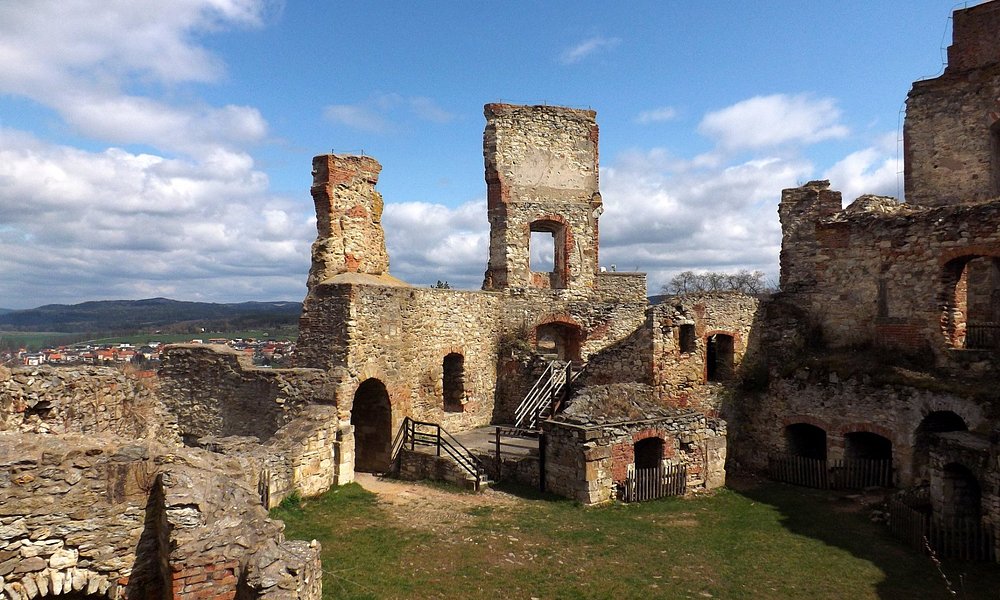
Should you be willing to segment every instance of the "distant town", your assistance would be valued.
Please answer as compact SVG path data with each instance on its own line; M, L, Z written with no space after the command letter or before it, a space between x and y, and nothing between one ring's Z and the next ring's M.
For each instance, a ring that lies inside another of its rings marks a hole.
M125 343L113 344L81 343L44 348L37 352L29 352L23 348L16 352L7 352L0 355L0 362L25 366L90 364L103 365L130 365L141 370L153 370L158 368L162 349L167 345L159 341L148 341L141 345ZM288 366L294 353L295 343L288 340L262 340L251 338L194 338L184 343L227 346L250 357L255 365L265 367L275 367Z

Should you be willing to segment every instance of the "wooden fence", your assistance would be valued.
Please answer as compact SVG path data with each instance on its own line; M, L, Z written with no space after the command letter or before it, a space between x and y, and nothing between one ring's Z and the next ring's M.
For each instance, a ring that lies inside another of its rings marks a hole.
M841 459L832 461L785 454L774 454L769 456L768 466L770 477L775 480L802 486L823 489L860 489L868 487L893 487L893 473L890 459L875 460L871 459Z
M994 530L992 526L982 524L978 519L961 519L945 522L935 519L928 513L910 506L900 499L892 499L889 503L889 523L891 532L897 537L920 551L932 550L938 558L945 558L976 561L996 562L996 550Z
M619 485L619 499L624 502L641 502L671 496L683 496L686 492L687 467L683 465L669 465L643 469L636 469L628 474L623 485Z

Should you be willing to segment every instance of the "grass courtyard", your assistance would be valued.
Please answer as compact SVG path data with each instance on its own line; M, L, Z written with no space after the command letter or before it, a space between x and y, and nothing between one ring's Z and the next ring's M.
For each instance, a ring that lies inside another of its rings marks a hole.
M271 513L286 522L288 538L319 540L323 544L324 598L794 598L823 599L906 598L1000 598L1000 568L993 564L945 563L943 568L958 596L951 596L933 562L891 538L883 525L873 524L857 503L834 494L761 481L697 499L669 499L648 503L587 509L565 500L525 493L469 494L435 485L393 483L394 491L372 494L356 484L335 488L320 497L284 504Z

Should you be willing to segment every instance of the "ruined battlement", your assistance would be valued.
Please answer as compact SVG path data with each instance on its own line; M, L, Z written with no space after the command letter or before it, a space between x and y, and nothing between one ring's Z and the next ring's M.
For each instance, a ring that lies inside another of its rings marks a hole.
M948 49L948 64L946 72L956 73L993 64L1000 63L1000 47L997 43L997 33L1000 29L1000 3L987 2L970 8L956 10L953 14L953 43Z
M312 247L312 262L307 285L310 289L321 282L342 273L359 273L379 276L389 273L389 262L381 221L383 202L381 195L375 188L381 168L379 162L370 157L328 154L314 157L312 170L313 182L311 189L317 215L317 238Z
M484 112L488 123L483 134L489 220L491 229L489 262L483 289L498 289L529 287L553 289L592 288L598 268L598 219L603 209L598 183L598 130L595 111L548 106L520 106L505 104L486 104ZM533 232L537 241L551 235L552 271L533 270L531 261Z
M954 13L953 45L948 50L949 64L942 76L914 83L907 97L904 130L905 184L907 202L915 205L932 206L973 203L1000 197L1000 47L996 42L996 33L1000 28L1000 3L989 2Z

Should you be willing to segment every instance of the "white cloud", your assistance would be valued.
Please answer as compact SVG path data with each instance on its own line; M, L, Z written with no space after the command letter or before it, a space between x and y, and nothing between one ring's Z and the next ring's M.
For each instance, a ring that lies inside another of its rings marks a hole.
M870 147L851 153L836 163L826 171L822 177L830 180L832 189L840 190L846 205L862 194L874 194L892 196L902 196L902 160L898 158L896 132L884 134Z
M829 139L846 137L848 128L840 123L841 113L834 100L829 98L815 98L807 94L789 95L785 93L766 96L757 96L705 115L698 128L701 133L715 140L723 150L760 149L786 144L810 144Z
M37 305L35 300L72 302L89 299L167 295L189 299L220 300L243 296L261 299L298 299L297 289L303 294L310 243L315 236L311 203L300 199L293 201L270 194L266 177L247 155L217 153L203 162L132 153L115 148L96 153L44 142L22 132L0 129L0 256L0 306Z
M332 123L371 133L388 133L397 131L400 127L399 122L408 116L423 121L428 121L441 124L454 120L455 115L442 108L431 98L420 96L406 97L393 93L378 94L361 103L328 105L324 109L324 117Z
M562 64L568 65L580 62L589 56L601 51L613 49L621 43L621 39L616 37L610 38L599 36L594 36L564 50L560 55L559 59Z
M672 120L677 117L677 112L675 108L671 107L662 107L643 111L635 118L636 122L640 124L647 124L664 122Z

